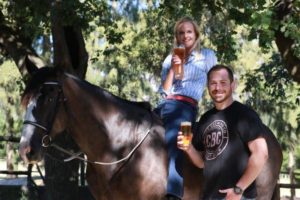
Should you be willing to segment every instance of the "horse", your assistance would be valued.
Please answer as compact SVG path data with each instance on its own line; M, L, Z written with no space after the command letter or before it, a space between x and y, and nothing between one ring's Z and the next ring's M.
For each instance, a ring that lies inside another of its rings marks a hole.
M44 67L39 69L30 70L31 79L27 85L22 96L22 103L26 110L19 149L19 153L23 160L29 163L35 163L41 161L45 152L53 143L53 139L65 130L70 134L81 150L86 155L87 161L86 177L90 191L96 200L160 200L165 198L167 180L167 159L166 145L164 141L164 129L161 119L152 111L149 102L137 102L126 100L114 95L108 91L60 70L54 67ZM268 146L270 155L268 161L256 182L258 194L258 199L271 199L277 181L282 159L280 147L275 137L268 137ZM184 191L184 200L190 200L200 199L203 182L202 171L196 167L186 158L183 163Z

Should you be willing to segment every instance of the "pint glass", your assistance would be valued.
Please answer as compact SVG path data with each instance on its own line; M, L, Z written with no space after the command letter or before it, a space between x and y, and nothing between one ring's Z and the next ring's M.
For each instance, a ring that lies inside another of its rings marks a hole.
M192 137L191 122L187 122L187 121L185 122L181 122L180 129L181 133L182 131L183 139L183 145L185 146L189 146L189 145L191 141Z
M184 69L183 69L185 54L185 50L184 46L181 45L173 49L173 53L178 56L181 60L181 64L175 64L174 69L175 67L175 79L180 79L180 81L183 77Z

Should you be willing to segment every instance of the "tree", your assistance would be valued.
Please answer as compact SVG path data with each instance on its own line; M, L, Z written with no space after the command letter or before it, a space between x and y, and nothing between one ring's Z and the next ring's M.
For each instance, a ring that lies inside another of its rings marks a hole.
M11 71L9 64L5 64L7 65L2 65L2 68L0 68L0 74L4 77L0 81L0 109L2 112L0 116L3 116L3 125L0 125L1 129L0 134L3 138L9 140L13 138L15 132L19 130L21 126L20 120L19 116L21 116L21 108L14 105L19 104L19 99L18 97L20 93L21 87L15 87L17 82L18 86L21 83L20 76L18 76L18 70L12 70L15 73L10 74ZM17 152L15 148L16 145L13 144L12 141L1 141L1 148L2 150L0 154L3 156L6 156L6 166L7 170L11 171L15 170L16 160L17 162L16 156L15 156Z
M165 0L160 6L155 17L148 23L155 23L159 33L160 27L171 32L164 26L160 26L163 20L168 24L172 25L175 19L186 14L190 15L201 22L203 33L202 31L203 38L209 38L218 53L218 57L224 62L228 62L236 59L235 53L239 50L236 41L234 38L237 33L235 32L236 25L241 25L246 26L250 33L244 37L250 40L258 39L261 48L268 52L272 46L272 42L275 42L284 62L284 66L296 82L300 83L300 37L299 30L300 24L299 11L300 1L287 0L267 1L263 0L255 1L243 1L239 0L227 1L216 1L212 2L208 0L196 1L183 1L177 0L173 1Z
M272 127L276 134L277 138L281 141L281 145L286 155L288 162L283 164L282 169L289 172L291 184L296 184L294 172L296 168L296 164L295 160L298 155L296 155L296 150L299 145L298 141L300 128L300 117L299 101L300 87L293 82L286 69L282 67L282 60L278 54L274 54L270 62L263 64L261 68L256 69L254 74L249 72L245 74L246 82L246 86L244 90L244 94L251 94L248 98L248 104L258 110L263 117L263 121L267 122L267 126ZM291 189L291 199L293 199L295 195L295 189ZM253 85L257 86L254 89ZM275 77L281 77L280 79Z
M28 5L22 1L15 2L1 2L2 12L0 13L1 41L1 51L6 55L13 59L20 71L23 77L26 77L25 65L32 63L38 66L45 65L41 57L36 52L32 45L43 33L37 26L18 26L29 21L32 25L42 23L51 23L51 27L47 26L43 28L51 28L53 41L53 65L59 66L69 72L75 74L79 77L84 78L87 66L87 55L82 34L80 28L70 23L62 24L60 20L62 12L64 12L63 6L61 2L57 1L41 4L43 2L34 2ZM46 168L46 182L47 194L44 196L49 199L78 199L78 190L76 190L78 183L77 175L79 162L74 161L69 164L62 165L57 161L47 157L45 158ZM62 145L67 149L78 150L77 148L69 137L64 137L57 140ZM43 12L49 13L49 19L44 21ZM37 15L40 17L36 22L32 15ZM15 16L10 16L10 11L14 12ZM2 13L6 11L7 17ZM56 172L58 166L62 166ZM20 10L25 12L19 14ZM75 13L70 13L72 14L76 17ZM65 190L62 193L61 189ZM37 9L37 5L40 10Z
M85 78L88 64L93 69L100 71L104 78L97 83L121 97L136 100L148 100L155 104L157 96L151 87L151 83L156 83L160 73L162 60L170 51L172 43L172 33L174 24L177 19L185 15L193 16L199 23L202 32L201 37L203 45L213 48L217 51L220 62L228 63L236 60L240 46L236 30L237 26L245 26L248 31L244 33L243 38L248 40L257 39L261 48L266 52L272 50L274 41L281 56L283 65L296 82L300 82L300 59L299 1L285 0L272 1L260 0L244 1L240 0L224 1L218 0L214 1L206 0L196 1L168 0L162 1L154 0L134 1L122 0L118 1L100 0L82 0L78 1L70 0L61 1L57 0L46 1L40 0L29 1L17 0L6 1L0 0L0 61L13 60L26 83L27 73L25 69L26 61L41 67L47 65L59 66L68 72L75 74L81 78ZM68 148L76 148L70 139L60 141ZM71 167L75 172L77 163ZM281 74L275 74L276 78L280 79ZM90 57L89 63L87 49L88 49ZM48 167L49 173L54 173ZM153 79L151 74L156 74ZM54 186L61 185L53 183Z

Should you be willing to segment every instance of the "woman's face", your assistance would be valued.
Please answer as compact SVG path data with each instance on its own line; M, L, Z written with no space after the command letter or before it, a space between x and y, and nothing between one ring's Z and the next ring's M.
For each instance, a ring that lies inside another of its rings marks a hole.
M190 22L183 22L178 26L176 40L177 38L177 43L182 44L184 45L187 50L188 50L192 49L196 41L196 35L193 24Z

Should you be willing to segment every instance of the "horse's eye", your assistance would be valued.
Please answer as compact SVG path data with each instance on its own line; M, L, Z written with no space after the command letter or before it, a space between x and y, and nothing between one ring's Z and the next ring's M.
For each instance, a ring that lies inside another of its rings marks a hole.
M39 90L39 92L42 96L43 95L45 94L45 90L42 86Z
M49 93L51 93L55 92L55 89L52 87L51 86L48 90Z

